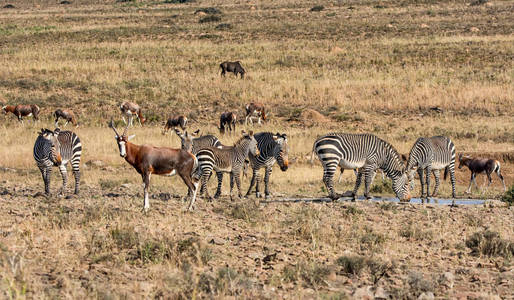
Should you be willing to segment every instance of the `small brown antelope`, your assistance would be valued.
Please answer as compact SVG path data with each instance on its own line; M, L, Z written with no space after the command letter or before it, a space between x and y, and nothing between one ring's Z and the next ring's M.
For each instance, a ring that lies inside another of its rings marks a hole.
M18 119L18 121L22 122L23 124L23 117L28 116L33 116L34 120L39 120L38 116L40 111L40 109L37 105L33 104L29 105L8 105L1 107L5 114L9 113L9 112L14 114Z
M245 125L247 125L248 121L248 119L253 126L253 117L258 117L258 124L261 124L261 117L263 121L266 121L267 119L264 105L261 103L255 102L254 102L247 104L245 108L246 112Z
M58 109L54 112L55 120L55 127L58 127L58 122L60 118L61 118L67 121L66 122L64 125L65 126L70 122L76 127L78 127L77 119L72 111L68 109L60 110L62 109Z
M236 130L236 125L237 117L235 113L231 112L225 112L221 114L220 119L220 123L219 128L218 128L221 134L224 134L226 128L231 132Z
M227 61L220 63L221 72L221 76L225 77L226 72L230 72L234 73L237 78L238 73L243 80L245 72L245 71L240 62L240 61L231 62Z
M125 117L126 115L128 118L128 122L129 126L133 126L133 118L135 115L141 126L146 120L142 114L141 108L136 103L130 102L125 102L120 105L120 109L122 113L122 118L125 124L127 124L127 120L126 122Z
M119 148L120 156L124 158L129 164L133 166L142 177L144 185L144 203L143 212L148 211L149 207L148 191L149 187L151 174L166 176L171 176L178 174L182 179L192 194L191 202L194 203L197 191L198 182L194 183L191 176L192 172L198 167L198 161L194 155L182 149L174 149L166 147L157 147L150 145L137 145L130 142L134 135L128 136L126 134L129 125L127 125L122 135L119 135L115 128L112 119L109 125L114 131L116 135L115 138Z
M470 183L468 189L465 193L470 193L473 182L478 190L479 189L475 179L477 174L484 172L486 173L488 181L489 182L486 188L486 191L492 182L492 178L491 175L493 172L496 173L502 182L505 192L506 190L506 186L502 175L500 169L500 162L496 160L492 159L478 158L473 158L469 156L463 156L461 153L459 156L459 170L464 166L468 167L471 172L471 176Z
M185 130L187 125L188 121L187 117L183 115L178 115L180 116L175 116L171 118L168 118L167 122L166 123L162 132L163 135L167 133L168 131L172 129L176 129L176 127L180 127L183 130Z

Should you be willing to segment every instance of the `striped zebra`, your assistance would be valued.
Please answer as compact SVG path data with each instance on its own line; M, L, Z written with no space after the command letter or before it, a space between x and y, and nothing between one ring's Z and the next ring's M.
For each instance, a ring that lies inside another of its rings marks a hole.
M277 161L281 170L286 172L289 163L288 158L288 153L287 138L286 134L281 134L279 133L273 134L269 132L263 132L254 135L257 143L260 154L259 156L250 156L249 159L253 172L249 188L246 196L249 196L254 185L255 184L257 198L261 197L259 190L260 177L258 173L259 170L264 167L265 171L264 181L265 185L265 197L269 198L270 194L269 185L269 179L271 175L273 166Z
M67 171L66 167L68 162L71 162L73 172L75 179L75 194L79 194L80 172L80 164L82 147L79 137L74 133L70 131L61 131L58 127L53 131L46 129L42 129L35 143L33 154L35 160L41 172L45 186L45 194L50 194L50 183L52 166L59 167L63 182L63 186L59 194L65 194L67 183Z
M426 138L422 137L417 140L410 151L409 158L407 164L407 170L411 184L411 189L414 189L414 173L417 168L421 186L421 198L426 198L427 200L429 196L430 178L430 173L433 172L435 179L435 185L432 197L436 196L438 191L440 180L440 170L444 168L444 180L449 172L452 186L452 197L456 198L455 185L455 147L453 142L448 137L440 136L435 136L430 138ZM426 190L426 197L424 186L423 174L425 174Z
M206 188L207 181L211 174L213 169L215 170L218 177L218 185L216 193L214 197L217 198L221 195L221 189L224 171L230 173L230 196L232 200L232 193L234 182L235 180L238 190L238 196L241 197L240 173L245 160L250 154L254 156L259 155L259 151L257 146L257 142L254 137L251 130L249 134L243 133L243 137L238 140L233 146L226 146L221 149L210 147L199 150L196 156L198 160L198 166L194 175L194 179L201 179L202 190L205 191L207 199L212 200ZM191 202L190 208L193 204Z
M340 196L335 193L333 183L333 178L338 166L347 169L358 169L357 177L354 189L344 194L344 196L351 196L354 200L360 186L363 174L365 181L365 190L364 194L366 198L370 198L369 189L371 185L377 169L381 169L387 176L392 179L392 187L397 197L401 200L410 200L410 195L408 189L408 179L400 156L393 146L387 142L371 134L360 134L330 133L319 138L314 142L313 151L319 157L324 169L323 181L329 193L329 197L334 200L338 199Z
M209 147L222 148L223 146L217 137L213 135L208 135L197 137L199 130L192 133L188 133L187 131L181 132L177 129L174 131L181 140L181 148L195 155L197 154L199 150L205 148Z

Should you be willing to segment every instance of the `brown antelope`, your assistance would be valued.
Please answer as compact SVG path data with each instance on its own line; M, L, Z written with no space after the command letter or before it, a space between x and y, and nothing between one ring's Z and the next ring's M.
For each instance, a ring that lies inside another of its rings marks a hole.
M34 120L39 120L38 116L40 111L40 108L36 105L34 104L30 104L32 105L8 105L1 107L5 114L9 113L9 112L14 114L18 119L18 121L23 122L23 117L28 116L33 116Z
M130 102L125 102L120 105L120 109L122 113L122 118L125 124L127 124L127 120L126 122L125 117L126 115L128 118L128 122L129 126L133 126L132 122L135 115L138 120L141 126L146 120L142 114L141 108L136 103Z
M194 155L182 149L174 149L166 147L157 147L150 145L137 145L130 142L134 135L128 136L126 134L128 128L128 124L121 136L115 128L112 119L109 125L114 131L116 135L115 138L119 148L120 156L124 158L128 163L134 167L139 174L141 174L144 185L144 203L143 212L148 211L149 207L148 191L149 187L151 174L166 176L171 176L178 174L182 179L192 194L191 202L194 203L197 191L198 182L194 183L191 176L192 172L198 167L198 161Z
M461 153L459 156L459 170L464 166L468 167L471 172L471 176L470 183L466 194L471 192L473 182L478 190L479 189L475 179L477 174L484 172L486 173L488 181L489 182L486 188L486 191L492 182L491 173L496 173L502 182L505 192L506 190L506 186L502 175L500 169L500 162L496 160L492 159L478 158L473 158L469 156L463 156Z
M258 124L261 124L261 117L263 121L266 121L267 119L264 105L261 103L255 102L254 102L247 104L245 108L246 112L245 125L248 124L248 119L253 126L253 122L252 118L254 117L258 117Z
M218 128L221 134L224 134L226 128L231 132L236 130L236 125L237 117L235 113L231 112L225 112L221 114L220 119L220 123L219 128Z
M58 109L54 112L55 120L55 127L58 127L58 122L61 117L62 119L66 120L66 123L63 125L65 126L70 122L76 127L78 127L77 119L75 115L72 110L67 109L61 110L62 109Z
M166 123L162 132L163 135L167 133L170 129L175 129L178 127L185 131L188 121L187 117L183 115L178 115L180 116L175 116L171 118L168 118L167 122Z

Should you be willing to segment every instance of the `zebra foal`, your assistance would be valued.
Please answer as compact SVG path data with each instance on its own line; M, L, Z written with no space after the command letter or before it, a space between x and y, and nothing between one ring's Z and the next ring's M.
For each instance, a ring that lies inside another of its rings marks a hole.
M212 200L206 187L207 182L213 170L215 170L218 178L218 185L216 193L214 197L217 198L221 195L221 189L224 172L230 173L230 196L231 200L234 180L238 189L238 197L242 196L241 191L240 174L245 160L250 154L254 156L260 155L252 130L248 134L243 131L243 136L232 146L225 146L222 148L209 147L199 150L196 156L198 160L198 167L193 177L196 179L201 179L201 190L205 191L207 199ZM190 204L189 210L194 204L194 199Z
M49 196L50 190L50 183L52 166L58 166L62 177L63 185L60 194L65 194L67 183L67 171L66 166L70 161L75 180L75 194L79 194L80 174L80 165L82 146L79 137L74 133L70 131L60 131L59 127L53 131L46 129L41 129L34 145L33 156L41 172L45 186L45 194Z
M265 185L265 198L270 198L269 179L271 175L273 166L277 161L282 171L286 171L289 165L288 156L287 135L278 133L274 134L267 132L262 132L254 135L260 154L257 156L250 156L249 158L252 169L252 176L249 188L245 196L249 196L255 183L256 195L257 198L261 197L259 190L260 177L258 173L259 170L264 167L265 171L264 181Z
M432 197L437 195L440 182L440 170L444 168L444 180L449 172L452 186L452 197L456 198L455 183L455 147L453 142L448 137L440 136L435 136L428 138L422 137L417 139L410 152L406 170L409 176L409 180L411 183L411 191L414 187L414 173L417 169L421 186L421 198L428 199L429 195L430 181L430 173L433 172L435 179L435 185ZM426 196L424 183L425 183L426 181ZM425 181L422 176L425 175Z
M356 182L353 190L343 194L350 196L355 200L356 195L361 183L363 174L365 181L365 187L364 196L370 199L369 190L377 169L381 169L387 176L392 179L392 188L398 198L402 201L408 201L410 197L407 184L408 180L401 158L397 151L387 142L371 134L330 133L319 138L314 142L313 151L319 158L324 168L323 181L329 193L329 197L334 200L341 197L334 192L333 178L339 165L341 169L358 169Z

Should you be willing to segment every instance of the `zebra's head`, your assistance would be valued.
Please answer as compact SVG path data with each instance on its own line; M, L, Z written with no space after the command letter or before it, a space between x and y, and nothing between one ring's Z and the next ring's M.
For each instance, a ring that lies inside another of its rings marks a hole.
M181 140L181 149L186 150L186 151L191 153L193 148L193 138L197 136L199 132L199 130L196 131L192 133L191 134L186 131L183 132L183 133L179 130L175 128L175 132L177 135Z
M58 136L60 132L60 128L56 128L54 131L52 131L48 129L42 129L39 133L40 136L51 144L51 150L49 158L56 166L61 164L62 160L62 158L60 152L60 143L58 139Z
M111 120L109 126L110 127L112 128L115 133L115 138L117 142L119 148L120 156L124 158L125 158L127 154L126 151L126 145L131 139L135 137L135 135L128 136L126 135L128 127L128 123L122 135L119 135L119 134L114 126L114 123L112 119Z
M243 130L242 132L243 136L242 140L247 140L248 142L248 152L252 155L256 157L260 155L257 142L253 134L253 131L251 131L248 133L247 133Z
M277 134L273 135L273 139L276 143L277 145L278 146L274 147L274 152L273 154L282 171L286 171L288 168L289 161L288 160L288 152L287 135L285 134L275 133Z
M411 197L408 184L409 182L409 176L404 172L397 177L392 179L392 187L397 197L400 201L405 202L409 201Z

